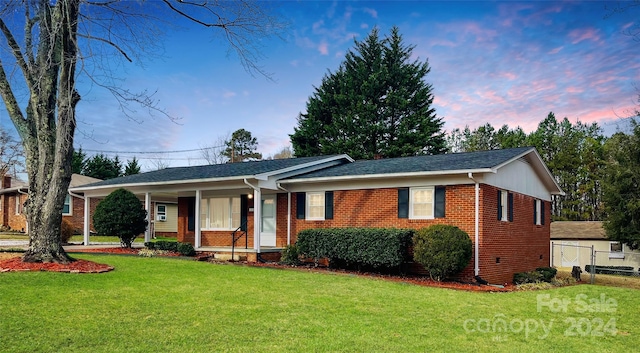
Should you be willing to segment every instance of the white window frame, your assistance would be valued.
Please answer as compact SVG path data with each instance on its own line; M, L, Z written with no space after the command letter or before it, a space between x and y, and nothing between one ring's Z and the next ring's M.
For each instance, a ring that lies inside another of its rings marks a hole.
M305 220L325 220L325 206L326 202L325 193L324 191L322 192L307 192L306 195ZM312 217L310 212L312 207L315 208L321 208L321 216L316 217ZM310 202L313 196L319 196L322 201L320 205L311 205Z
M237 199L237 203L240 207L241 203L240 196L215 196L213 197L206 197L201 199L201 208L200 212L206 216L200 222L204 221L205 225L201 227L202 230L219 231L235 230L240 226L241 220L240 218L241 212L233 212L233 203L234 199ZM224 199L228 200L228 214L229 218L228 220L229 228L215 228L211 227L211 221L210 204L212 199ZM238 225L234 226L233 222L233 218L234 214L238 214Z
M501 208L502 210L501 215L502 213L501 221L507 222L509 221L509 217L508 212L509 211L508 202L509 198L508 197L509 192L505 190L501 190Z
M64 211L64 206L63 209L62 215L65 216L72 216L73 212L73 203L72 198L70 194L67 194L65 199L65 203L63 204L67 204L66 200L67 201L68 199L68 211L66 214Z
M165 216L165 220L163 221L166 221L167 213L167 205L165 204L156 204L155 215L156 220L160 221L160 216L163 215ZM164 211L160 211L160 207L164 207Z
M610 243L609 241L609 258L621 259L625 259L624 252L624 244L622 244L622 242L615 241L611 241ZM613 251L611 247L615 244L619 244L620 246L620 251Z
M429 186L427 187L416 187L410 188L409 193L409 219L435 219L435 186ZM430 191L432 196L430 202L427 202L425 204L431 204L431 209L430 215L422 216L416 216L414 213L414 205L416 204L414 201L414 193L418 191L426 191Z
M20 215L22 210L21 196L22 195L18 193L16 196L15 201L15 215Z
M535 208L536 216L535 225L542 225L542 210L541 204L542 206L542 201L538 199L536 199L535 202Z

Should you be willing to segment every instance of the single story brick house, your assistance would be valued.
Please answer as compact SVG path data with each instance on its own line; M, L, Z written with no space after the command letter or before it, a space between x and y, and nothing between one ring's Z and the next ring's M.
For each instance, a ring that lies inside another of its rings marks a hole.
M564 194L534 148L519 148L466 153L356 161L346 155L324 156L248 162L229 164L171 168L119 178L73 188L71 192L84 194L86 203L93 198L102 198L119 187L129 189L150 204L152 200L178 202L178 241L191 242L197 250L228 252L232 245L253 260L295 242L297 233L303 229L325 227L390 227L419 229L435 224L449 224L457 226L469 234L474 246L473 259L463 275L478 275L492 283L511 282L514 273L549 265L550 213L551 195Z
M28 184L19 180L14 180L6 174L3 178L0 190L0 213L1 223L4 227L23 232L28 233L28 225L23 210L24 204L27 198ZM63 209L63 219L67 219L78 232L84 229L84 210L85 204L82 196L69 191ZM98 182L102 180L78 174L73 174L70 183L70 189L76 187L87 184ZM99 200L94 200L90 206L93 212Z

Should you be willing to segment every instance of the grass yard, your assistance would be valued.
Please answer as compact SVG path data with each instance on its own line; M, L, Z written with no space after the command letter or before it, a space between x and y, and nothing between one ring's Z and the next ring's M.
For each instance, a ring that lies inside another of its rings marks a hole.
M506 293L475 293L425 287L352 276L227 265L162 258L144 258L82 254L77 257L116 266L114 271L102 274L76 274L33 272L0 273L0 339L2 352L337 352L424 352L428 351L565 352L608 352L635 351L640 344L640 292L634 289L581 285L550 290ZM613 304L613 299L618 306L584 304ZM507 322L506 330L498 324Z

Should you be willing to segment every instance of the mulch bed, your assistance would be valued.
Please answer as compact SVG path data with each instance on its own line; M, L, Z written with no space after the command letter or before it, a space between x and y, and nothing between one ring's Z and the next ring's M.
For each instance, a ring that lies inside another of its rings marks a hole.
M20 254L15 254L15 256L4 260L0 260L0 272L19 271L43 271L56 272L79 273L101 273L110 271L114 269L112 266L79 259L68 264L48 263L23 263Z
M503 288L496 287L488 285L482 285L474 283L469 283L450 281L437 282L425 276L399 275L383 274L353 271L338 269L333 269L325 267L316 267L312 265L291 266L274 263L264 263L242 262L244 264L249 266L288 269L303 271L327 273L365 277L402 283L424 286L450 289L479 292L508 292L515 291L516 287L512 285L508 285Z

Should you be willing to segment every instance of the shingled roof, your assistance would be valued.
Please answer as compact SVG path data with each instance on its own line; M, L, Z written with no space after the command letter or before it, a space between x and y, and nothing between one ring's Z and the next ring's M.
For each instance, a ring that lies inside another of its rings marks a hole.
M150 184L151 183L185 181L203 179L218 179L240 177L250 177L261 174L268 173L330 158L335 156L318 156L312 157L267 160L199 166L176 167L111 179L87 185L83 185L83 187L95 187L115 185Z
M399 174L432 172L488 170L497 167L534 149L531 147L516 148L473 152L449 154L417 156L374 160L362 160L312 172L294 177L296 179L325 178L329 177L360 176L381 174Z
M602 222L598 221L556 221L551 223L550 227L551 231L551 240L558 240L569 239L574 240L580 239L589 240L606 240L607 238Z

